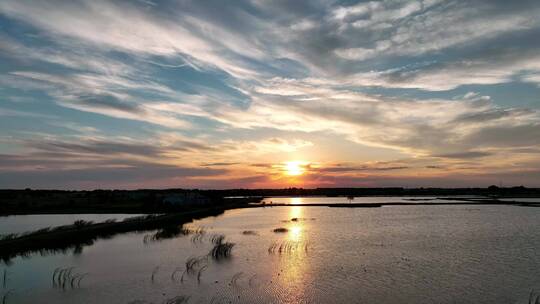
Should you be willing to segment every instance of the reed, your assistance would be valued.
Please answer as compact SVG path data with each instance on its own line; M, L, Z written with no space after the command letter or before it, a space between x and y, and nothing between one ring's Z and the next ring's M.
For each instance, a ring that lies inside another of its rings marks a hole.
M171 275L171 281L176 282L176 275L181 271L182 271L183 268L179 267L176 267L173 271Z
M167 299L162 303L167 304L179 304L188 303L188 302L190 298L189 296L177 296L169 299Z
M203 240L206 233L206 231L202 228L197 228L193 230L190 230L191 234L193 234L191 241L193 243L202 243Z
M160 267L158 266L156 266L153 270L151 276L151 282L154 283L156 274L158 273Z
M197 281L199 285L201 281L201 276L203 271L206 270L207 266L208 265L203 265L205 266L202 266L199 270L197 274Z
M529 295L529 299L528 304L540 304L540 294L538 294L533 290L532 289Z
M10 295L13 294L14 290L12 289L9 290L4 293L3 292L2 299L2 304L7 304L7 301Z
M77 224L79 228L74 225L68 225L51 228L46 228L31 232L20 234L11 234L0 236L0 262L9 263L11 259L17 256L26 256L30 254L37 253L44 255L51 253L64 252L71 249L75 253L81 252L84 247L91 245L98 239L109 238L117 234L135 231L149 231L182 224L195 219L222 214L228 207L224 206L225 207L201 209L182 213L159 215L149 215L127 218L120 222L98 223L80 222ZM202 234L203 229L194 229L195 234ZM152 241L152 236L146 238L147 241ZM162 234L155 238L159 238L167 234ZM189 233L193 233L191 229Z
M52 276L52 284L53 288L58 288L64 290L71 288L71 289L80 288L81 283L82 279L88 275L88 273L84 273L80 274L78 273L74 273L75 267L61 268L60 267L54 269Z
M186 273L191 274L195 274L198 270L201 267L207 263L207 256L201 256L197 257L191 257L187 259L185 265L185 269Z
M245 273L241 272L238 272L233 275L229 284L233 287L238 289L241 286L238 283L238 282L243 275Z
M203 256L195 257L191 257L186 260L185 264L185 268L181 275L180 282L183 284L185 276L197 275L197 280L200 285L200 282L203 271L205 271L207 267L208 258L207 254ZM176 281L176 275L180 272L182 268L178 267L177 266L171 275L171 280Z
M280 254L278 255L287 254L292 254L299 253L303 252L307 254L309 247L309 243L306 241L282 241L280 242L275 242L270 245L268 249L268 254Z
M181 236L194 235L192 238L192 242L197 242L193 240L196 237L202 239L205 233L204 228L198 228L194 229L184 228L183 225L174 225L163 228L152 234L148 234L143 237L143 242L146 244L150 242L154 242L169 239L175 238Z
M73 225L74 227L80 229L78 228L83 228L83 227L92 225L94 223L93 221L77 220L73 223Z
M211 240L214 245L214 246L211 250L208 255L214 259L215 260L219 260L221 259L230 257L232 250L232 249L235 245L234 243L226 242L224 242L225 236L223 235L214 235Z
M250 288L255 286L255 284L254 283L257 277L257 276L258 275L254 274L249 278L248 283L248 284Z

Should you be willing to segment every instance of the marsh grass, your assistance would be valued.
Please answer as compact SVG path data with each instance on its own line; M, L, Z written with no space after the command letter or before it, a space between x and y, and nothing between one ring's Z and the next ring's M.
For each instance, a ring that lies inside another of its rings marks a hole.
M206 270L207 266L208 265L205 265L201 267L198 271L197 276L197 281L199 285L201 281L201 276L203 271Z
M188 303L190 298L190 296L187 296L182 295L178 296L166 299L159 303L164 304L181 304ZM143 300L134 300L127 303L130 304L154 304L154 302L150 302Z
M15 290L11 289L6 291L2 294L2 296L1 300L2 299L1 303L3 304L7 304L9 302L7 302L9 297L15 292L13 291Z
M540 294L536 293L535 290L531 290L529 297L528 304L540 304Z
M54 227L47 227L32 231L21 233L15 233L5 234L0 236L0 241L6 241L13 240L19 238L39 235L51 232L55 232L72 229L80 229L87 226L94 224L92 221L76 220L73 224Z
M180 278L180 282L183 284L184 280L186 276L192 276L196 275L198 283L200 284L201 276L202 276L202 272L206 270L208 261L208 254L203 256L195 257L191 257L186 260L184 269ZM171 275L171 280L176 282L176 277L178 273L183 269L177 266Z
M268 253L271 254L278 254L280 255L285 254L308 253L309 247L309 243L307 242L295 241L283 241L279 242L275 242L270 245L268 249Z
M223 296L213 296L209 303L212 304L218 304L229 303L233 303L233 299L232 301L229 297Z
M195 243L198 242L202 242L202 239L206 231L202 228L198 228L192 229L186 228L182 225L174 225L167 227L163 228L152 234L148 234L143 237L143 242L146 244L150 242L154 242L169 239L175 238L181 236L193 235L191 241Z
M164 301L163 304L179 304L188 303L190 296L177 296L172 298L171 298Z
M185 269L186 273L191 274L195 274L202 266L206 265L208 261L208 257L206 256L200 256L198 257L191 257L186 260L185 265Z
M81 223L77 224L82 228L77 229L74 225L69 225L42 229L38 232L35 231L31 233L5 235L0 237L0 262L7 264L15 257L20 256L27 257L35 253L46 255L59 252L66 253L72 250L74 254L81 253L84 247L92 245L96 240L110 238L120 233L133 232L155 231L164 227L177 226L192 221L192 220L222 214L226 209L239 206L235 204L233 205L222 205L211 208L197 209L186 212L163 214L153 214L128 218L120 222L103 223L95 223L86 227L81 227Z
M258 275L254 274L249 278L248 282L248 286L251 288L256 286L255 283L257 276Z
M215 260L219 260L230 257L232 250L232 249L235 245L234 243L226 242L224 242L226 236L222 235L216 235L212 236L211 241L214 245L214 246L211 250L208 255L214 259Z
M76 267L72 267L62 268L58 267L53 271L52 278L52 284L53 288L56 288L64 290L71 288L71 289L80 288L81 286L81 282L89 273L73 273Z
M178 273L179 273L184 269L181 267L176 267L173 271L171 275L171 281L176 282L176 277Z
M8 273L7 269L4 269L2 275L2 293L0 298L1 300L1 304L6 304L9 297L15 291L12 289L7 290L8 277Z
M92 245L96 240L110 238L118 234L135 231L139 232L155 230L175 225L177 226L195 219L222 214L226 208L212 208L208 209L195 210L188 213L169 214L159 215L149 215L127 218L120 222L99 223L89 224L89 222L78 222L77 227L74 225L68 225L51 228L46 228L31 232L20 234L12 234L0 236L0 262L9 264L11 259L17 256L21 256L25 257L35 253L43 255L60 252L65 253L72 250L74 254L81 253L84 247ZM155 238L157 239L167 235L165 232ZM195 229L197 234L201 234L202 230ZM150 241L153 237L149 236L146 241Z
M237 289L241 287L240 286L238 283L239 280L243 277L244 273L242 272L238 272L233 275L229 284L231 286Z
M154 283L155 279L155 277L159 271L160 268L161 267L158 266L154 267L154 268L151 274L151 282Z
M198 228L190 230L190 233L194 235L191 238L191 242L196 244L197 243L202 243L206 232L204 229L205 228Z

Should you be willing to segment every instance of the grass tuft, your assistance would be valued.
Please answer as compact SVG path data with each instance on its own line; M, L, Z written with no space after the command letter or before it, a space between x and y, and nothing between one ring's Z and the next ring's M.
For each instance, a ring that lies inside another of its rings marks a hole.
M215 260L219 260L221 259L230 257L232 250L232 249L235 245L234 243L226 242L224 242L226 236L222 235L215 235L211 238L211 242L215 245L214 246L211 250L208 255L214 259Z
M88 273L84 273L80 274L78 273L74 273L75 267L61 268L60 267L54 269L52 276L52 284L53 288L58 288L64 290L71 288L71 289L80 288L82 279L88 275Z
M307 255L309 247L309 242L295 241L283 241L281 242L275 242L270 245L268 249L268 254L280 254L278 255L286 254L290 255L291 254L305 253Z
M177 296L170 299L165 300L163 303L166 304L179 304L188 303L188 302L190 298L189 296Z

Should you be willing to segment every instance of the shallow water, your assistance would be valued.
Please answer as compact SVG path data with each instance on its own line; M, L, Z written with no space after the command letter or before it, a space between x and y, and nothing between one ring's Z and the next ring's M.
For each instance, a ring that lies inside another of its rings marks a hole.
M0 235L14 233L21 233L40 229L50 227L73 224L77 220L83 220L88 221L101 222L112 219L116 219L120 221L126 218L131 217L138 216L138 214L48 214L44 215L17 215L0 217Z
M334 204L353 203L358 204L363 203L367 204L378 203L449 203L455 203L457 200L447 199L445 198L454 198L458 199L469 198L485 198L480 196L442 196L440 200L439 197L435 196L379 196L354 197L353 199L349 199L346 197L328 197L314 196L312 197L269 197L262 200L266 203L283 204Z
M68 252L14 259L11 265L0 267L8 271L7 289L13 289L6 303L129 303L137 300L158 303L179 295L190 296L189 303L471 303L527 303L531 289L540 290L540 208L509 206L397 206L377 208L298 207L273 207L232 210L220 216L196 221L189 227L204 227L207 233L200 243L186 236L155 242L143 243L145 233L132 233L97 242L77 255ZM187 257L206 255L211 247L209 237L217 233L226 235L226 239L235 243L231 258L220 261L209 260L198 281L197 274L185 275L181 284L179 271L173 280L172 275L176 267L183 269ZM82 280L80 288L53 288L51 279L55 267L74 267L73 273L90 273ZM288 228L288 232L279 234L271 230L280 227ZM281 255L278 249L280 244L288 245L288 251L282 246ZM245 230L255 231L255 235L242 234ZM271 253L272 244L278 244Z

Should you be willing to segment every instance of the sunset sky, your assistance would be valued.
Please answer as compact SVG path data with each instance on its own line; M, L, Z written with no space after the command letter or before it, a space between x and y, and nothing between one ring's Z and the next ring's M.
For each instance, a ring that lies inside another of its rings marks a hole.
M150 0L128 1L42 1L0 0L0 188L57 188L61 189L142 188L332 187L337 186L469 187L495 184L540 186L540 1L380 1L366 2L317 0L313 1L164 1Z

